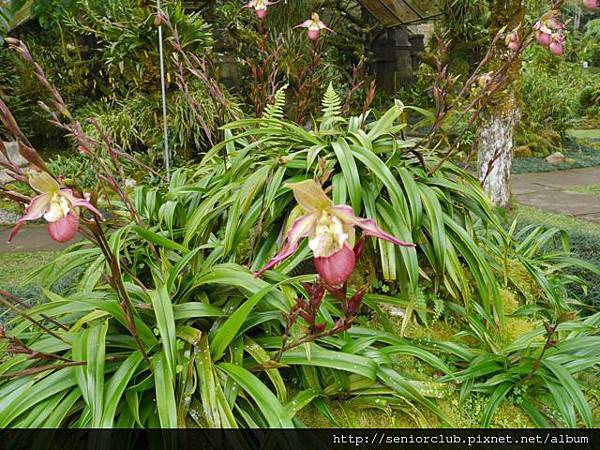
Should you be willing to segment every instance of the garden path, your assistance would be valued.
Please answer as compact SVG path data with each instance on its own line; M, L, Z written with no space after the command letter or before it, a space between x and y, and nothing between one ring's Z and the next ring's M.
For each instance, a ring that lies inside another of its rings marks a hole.
M589 186L600 185L600 167L587 168L537 173L514 174L512 178L512 192L519 203L539 209L572 216L591 221L600 223L600 196L591 195L569 191L575 186ZM44 224L29 224L23 228L11 245L6 242L12 226L6 225L0 225L0 256L0 261L11 253L25 253L43 251L55 251L67 247L52 241L48 235Z
M542 210L574 216L578 218L595 222L600 222L600 196L590 195L570 190L575 187L600 185L600 167L593 167L550 172L516 174L512 175L512 192L518 203Z
M46 226L42 224L31 224L24 227L15 238L11 244L6 243L11 230L14 227L7 225L0 225L0 266L4 258L8 258L10 253L30 253L42 251L57 251L67 247L69 244L59 244L51 240L47 232Z

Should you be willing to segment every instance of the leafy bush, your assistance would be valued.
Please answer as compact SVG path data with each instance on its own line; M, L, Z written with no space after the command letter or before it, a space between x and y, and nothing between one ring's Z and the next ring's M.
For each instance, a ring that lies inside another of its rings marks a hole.
M136 152L150 151L150 158L155 159L161 155L163 142L162 128L161 101L160 95L156 92L152 94L136 93L119 100L111 101L105 99L86 105L77 111L76 115L84 120L91 118L95 120L106 134L118 145L127 151ZM207 87L198 82L191 83L188 95L176 89L169 93L168 107L169 146L183 159L198 157L210 146L210 139L219 135L219 127L226 122L242 114L232 99L228 108L222 113L220 104L207 92ZM89 125L85 128L90 135L99 137L94 125ZM203 117L202 121L198 120L198 113Z
M580 109L579 96L581 91L592 84L595 79L589 70L582 68L580 64L567 62L561 59L550 56L542 49L535 47L529 50L528 61L524 62L522 79L523 99L524 110L522 120L534 129L548 126L561 133L575 122L580 115Z
M106 128L118 144L137 146L138 150L154 149L162 145L157 133L147 137L142 146L139 137L158 122L160 115L160 80L157 66L159 58L155 12L152 6L136 0L118 1L102 1L88 0L81 2L36 2L35 12L39 19L18 32L28 43L32 54L44 69L50 81L57 85L68 104L77 112L82 111L82 121L92 116L102 122L108 122L107 111L123 111L116 117L127 121L129 130ZM37 108L37 100L49 102L48 96L26 65L2 48L0 54L1 69L0 76L3 80L3 95L23 128L38 147L50 150L66 146L63 135L48 123L48 116ZM178 50L168 43L174 38L166 32L165 58L169 77L169 92L178 90L176 85L178 66L175 54L181 52L191 52L207 60L211 59L213 42L212 29L198 13L185 13L179 1L166 1L163 5L172 26L178 33ZM174 92L170 100L175 148L183 148L181 139L185 136L193 145L206 147L206 131L198 130L202 121L210 122L212 133L220 124L216 117L231 118L216 112L218 100L206 93L206 88L190 81L194 86L191 94L202 107L202 120L193 120L190 108L182 98L183 92ZM232 102L228 105L233 111L238 107ZM3 69L8 72L4 79ZM184 77L192 79L186 72Z

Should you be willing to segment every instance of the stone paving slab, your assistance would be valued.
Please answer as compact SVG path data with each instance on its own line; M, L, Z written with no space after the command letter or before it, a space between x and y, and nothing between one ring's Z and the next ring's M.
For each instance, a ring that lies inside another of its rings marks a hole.
M568 191L575 186L600 185L600 167L593 167L551 172L518 174L512 175L512 192L518 203L539 209L556 213L569 215L593 222L600 222L600 197L576 192Z
M539 209L575 216L586 216L594 214L600 214L600 197L596 197L580 193L571 192L556 190L540 190L536 192L519 195L516 197L519 203Z
M53 241L49 236L45 225L31 224L22 228L20 232L15 238L12 243L8 244L7 240L12 227L8 226L0 226L0 255L6 255L12 253L30 253L44 251L58 251L67 247L73 243L65 244L59 244ZM2 264L2 259L9 256L0 256L0 264Z
M600 167L592 167L590 168L583 168L550 172L531 173L521 174L516 174L512 176L513 189L519 189L525 187L539 186L539 188L562 189L573 186L583 186L600 184Z

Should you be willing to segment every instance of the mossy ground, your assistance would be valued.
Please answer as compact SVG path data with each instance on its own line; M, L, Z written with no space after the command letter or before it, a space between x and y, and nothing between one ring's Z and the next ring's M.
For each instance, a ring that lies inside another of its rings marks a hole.
M544 157L539 157L531 156L514 158L512 172L515 173L530 173L543 172L600 166L600 142L588 140L570 140L565 143L562 152L566 158L565 163L553 164L547 162Z

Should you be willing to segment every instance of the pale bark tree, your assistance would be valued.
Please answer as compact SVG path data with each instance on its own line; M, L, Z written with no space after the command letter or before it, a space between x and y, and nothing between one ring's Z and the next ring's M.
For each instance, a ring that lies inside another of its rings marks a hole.
M482 121L477 131L478 161L478 170L479 178L494 204L503 207L507 207L510 199L510 175L512 164L514 141L514 130L520 119L519 99L520 95L518 82L521 66L520 59L517 58L507 73L507 77L502 88L497 90L486 109L482 115ZM524 22L524 7L523 0L491 0L490 5L491 19L490 33L492 37L496 35L502 27L506 26L507 33ZM511 52L501 38L495 46L489 65L491 71L497 69L510 58Z

